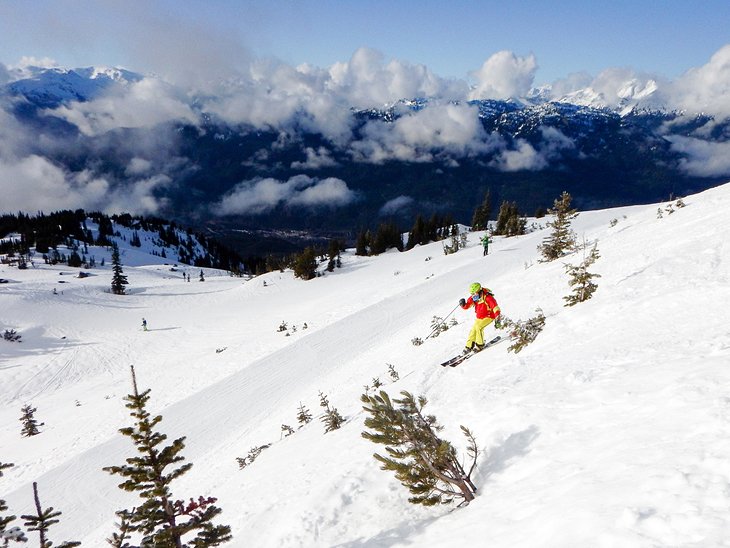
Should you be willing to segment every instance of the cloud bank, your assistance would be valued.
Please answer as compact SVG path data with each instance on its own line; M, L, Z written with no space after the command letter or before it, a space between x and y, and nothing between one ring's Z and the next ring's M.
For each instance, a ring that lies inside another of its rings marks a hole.
M297 175L284 182L273 178L256 179L241 182L223 196L221 200L211 208L213 213L220 216L233 215L260 215L266 213L279 206L311 208L324 207L337 207L346 205L356 200L356 193L348 188L347 184L340 179L332 177L321 180L304 175Z

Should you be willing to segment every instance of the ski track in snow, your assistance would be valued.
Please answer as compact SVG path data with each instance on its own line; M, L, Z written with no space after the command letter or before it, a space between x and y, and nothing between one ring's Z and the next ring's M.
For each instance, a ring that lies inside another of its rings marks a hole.
M470 247L445 257L438 243L368 259L345 254L342 269L307 283L279 271L246 281L206 270L206 282L183 282L161 266L125 266L132 294L121 298L106 293L108 267L81 281L67 277L63 296L50 293L64 269L43 266L23 272L0 265L0 276L19 282L0 287L0 322L24 335L22 344L0 342L0 460L17 464L0 481L12 513L19 515L32 509L31 481L38 481L43 504L64 512L51 534L52 540L81 539L85 546L102 546L113 529L114 510L135 505L136 497L117 489L118 479L100 470L133 454L131 443L115 431L130 422L121 398L130 391L129 365L135 364L140 388L151 387L151 410L164 416L158 428L171 439L186 435L185 458L195 466L172 487L177 498L216 495L224 512L218 521L233 526L234 546L278 547L535 546L566 547L730 546L730 357L728 244L725 212L730 205L730 184L684 199L688 206L657 220L657 204L583 213L572 224L580 239L597 242L601 257L591 269L601 275L592 300L566 309L561 298L569 293L563 264L579 262L577 254L551 263L539 263L536 248L547 233L541 230L518 238L495 238L488 257L481 257L480 233L469 234ZM463 451L460 423L473 430L482 451L474 477L479 493L467 508L420 508L407 503L408 492L371 457L382 449L364 440L359 394L378 377L391 397L403 389L429 397L427 408L445 427L443 435ZM461 349L474 313L455 310L456 326L416 347L410 339L427 336L433 316L445 316L475 279L493 290L506 316L527 320L539 306L548 318L543 333L519 355L507 352L507 344L497 345L451 369L437 365ZM301 402L317 417L320 390L348 420L343 428L325 435L318 419L282 439L281 423L296 427L296 410ZM28 401L38 408L37 418L46 423L40 436L19 438L19 408ZM246 470L239 470L235 458L264 443L272 443ZM282 320L299 329L287 337L275 330ZM389 362L401 376L395 383L387 376ZM141 332L141 317L148 319L150 332Z

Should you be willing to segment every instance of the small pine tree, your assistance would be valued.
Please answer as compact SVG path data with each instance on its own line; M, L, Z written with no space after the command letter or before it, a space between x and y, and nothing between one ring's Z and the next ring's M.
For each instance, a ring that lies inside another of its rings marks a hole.
M565 306L572 306L576 304L590 299L598 286L593 282L593 278L598 278L600 275L588 272L588 269L600 256L595 243L588 256L585 256L585 247L584 250L584 259L579 265L575 266L569 264L565 266L567 273L570 277L569 285L573 288L573 293L563 298L566 302Z
M462 430L469 441L468 453L472 459L470 470L466 472L456 455L456 451L451 443L438 437L438 432L442 429L434 416L422 414L427 401L422 395L416 400L409 392L401 391L402 398L391 401L387 393L381 390L378 396L362 395L363 409L370 414L363 424L373 432L363 432L362 436L374 443L386 446L387 457L375 453L374 457L381 463L381 469L394 472L397 479L414 495L409 498L409 502L429 506L449 503L456 499L461 499L463 504L473 500L476 488L469 477L475 468L478 451L475 440L470 431L462 426Z
M111 285L111 290L113 294L124 295L126 291L124 286L128 284L127 279L123 272L119 251L117 244L114 242L112 245L112 253L111 257L112 261L112 267L113 275Z
M325 409L325 413L322 415L321 420L325 425L325 433L338 429L344 424L345 420L339 413L337 409L333 407L331 407L327 398L322 392L319 393L320 401L320 406Z
M575 233L570 229L571 222L577 215L577 210L571 208L571 204L572 196L564 190L560 198L555 200L553 208L548 210L550 214L555 216L553 220L547 222L548 227L552 227L552 231L550 235L544 239L542 245L538 247L544 259L542 262L548 262L564 256L575 248Z
M199 280L200 282L204 282L205 280L204 273L202 269L201 268L199 276Z
M488 222L491 215L491 193L488 188L481 204L475 208L471 222L473 231L484 230L487 228Z
M296 277L306 280L310 280L316 277L317 265L315 250L311 247L306 247L302 253L297 256L294 262L293 269L295 277Z
M38 531L40 539L40 548L52 548L53 542L48 539L48 531L51 526L59 522L56 518L63 514L59 511L54 512L53 506L43 510L39 499L37 483L33 481L33 491L36 510L36 514L26 515L20 517L25 520L24 524L28 529L28 531ZM58 548L71 548L79 546L82 543L75 541L66 541L59 545Z
M34 436L40 433L39 426L43 426L45 423L39 423L35 418L35 413L38 409L27 404L20 409L22 414L19 420L20 420L23 426L21 433L24 437L29 437Z
M394 382L399 380L399 375L395 368L393 364L388 364L388 371L389 375L393 381Z
M536 316L527 320L520 320L514 321L509 318L502 315L495 321L497 329L510 329L510 335L514 342L508 347L508 351L512 351L518 353L526 346L535 340L544 327L545 321L544 313L538 307Z
M509 237L524 234L526 229L526 219L520 215L516 202L503 201L500 208L493 233L495 235L500 235Z
M165 448L158 447L168 438L154 429L162 419L161 415L151 416L146 407L150 398L148 389L140 394L137 387L136 375L131 367L133 393L125 397L130 414L134 420L134 426L118 430L121 434L131 438L139 454L126 459L127 465L105 467L104 471L124 477L125 481L118 486L125 491L137 491L144 502L131 511L123 510L117 513L121 519L128 521L128 531L142 534L142 545L182 548L182 536L197 530L197 534L189 546L217 546L231 539L229 526L211 524L212 519L222 511L213 504L217 499L199 497L198 502L185 503L181 500L173 500L170 488L171 482L189 471L193 464L184 464L171 471L165 469L185 460L180 454L184 446L184 437L178 438Z
M282 423L281 427L282 435L283 437L287 437L295 432L295 430L290 426Z
M298 409L297 420L300 426L298 427L300 428L312 421L312 416L310 412L306 406L300 402L299 408Z
M7 547L11 541L16 542L27 542L27 538L22 530L18 527L8 527L17 517L14 515L9 515L5 516L0 514L0 542L3 546ZM0 479L3 475L3 470L13 467L13 464L0 462ZM8 507L5 500L0 499L0 512L4 512L8 510Z
M261 446L255 446L250 449L248 455L245 457L237 457L236 459L239 465L239 469L244 469L255 461L261 453L264 450L270 447L270 444L266 444Z

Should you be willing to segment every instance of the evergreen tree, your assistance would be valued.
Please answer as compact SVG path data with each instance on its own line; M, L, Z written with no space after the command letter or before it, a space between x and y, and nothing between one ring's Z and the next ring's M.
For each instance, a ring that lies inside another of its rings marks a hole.
M471 224L474 231L479 230L485 230L487 227L489 219L491 215L491 193L489 189L487 189L482 203L475 208L472 218Z
M199 276L199 280L200 282L204 282L205 281L204 272L201 268Z
M494 235L512 236L524 234L526 227L526 220L520 214L516 202L502 201L494 230Z
M573 293L563 298L566 302L565 306L572 306L576 304L590 299L598 286L593 282L593 278L598 278L600 275L588 272L588 268L600 257L596 242L586 258L584 246L584 259L578 266L568 265L565 266L567 273L570 277L569 285L573 288Z
M112 533L111 537L106 539L108 544L109 544L114 548L133 548L126 540L131 538L129 521L123 511L116 513L120 520L116 525L119 532ZM132 513L136 510L133 508Z
M52 541L48 540L48 531L51 526L59 522L56 518L63 514L59 511L54 512L52 506L42 511L38 493L37 483L33 481L33 488L36 514L30 515L22 515L21 518L25 520L24 524L28 529L28 531L38 531L40 539L40 548L51 548L53 545ZM79 546L82 543L75 541L67 541L59 545L58 548L71 548Z
M34 415L38 408L33 407L29 404L27 404L20 409L22 414L19 420L23 423L23 427L21 432L24 437L30 437L40 433L39 426L43 426L45 423L40 423L36 420Z
M574 249L575 245L575 233L570 229L571 222L577 215L577 210L571 208L571 204L572 196L564 190L560 198L555 200L553 208L548 210L549 214L554 215L554 220L546 222L548 227L552 227L552 231L549 236L544 239L542 245L538 247L544 258L543 262L549 262L565 255Z
M126 291L124 286L128 284L127 278L123 273L122 265L120 259L118 245L114 242L112 245L112 255L111 255L113 275L111 285L111 292L118 295L124 295Z
M468 473L464 470L451 443L440 438L437 433L442 429L433 415L423 415L423 408L427 402L425 397L421 396L416 400L409 392L401 391L402 398L391 401L386 391L380 391L379 395L370 396L363 394L361 398L364 410L371 415L363 424L373 432L363 432L362 436L372 442L386 446L387 457L375 453L374 457L381 463L381 469L394 472L396 477L412 493L409 502L428 506L449 503L456 499L461 499L463 504L473 500L476 489L470 478L475 467L478 452L475 440L468 428L460 427L469 441L468 451L472 462Z
M312 421L312 416L309 410L301 402L298 409L297 420L300 426L298 427L300 428Z
M337 409L333 407L331 407L327 398L322 392L319 393L320 399L320 406L324 408L325 412L321 419L325 426L325 433L338 429L344 424L345 420L339 413Z
M316 277L316 271L317 267L316 254L312 247L308 247L303 250L303 252L296 257L293 267L295 277L296 277L306 280L312 279Z
M378 255L386 251L391 248L395 248L402 252L404 247L401 232L395 223L391 222L386 223L381 223L378 228L376 234L371 243L371 255Z
M4 516L1 513L7 511L8 507L5 500L0 499L0 542L5 547L9 546L10 541L17 542L26 542L27 538L21 529L15 526L13 527L9 527L10 523L16 519L15 515ZM0 479L3 475L3 471L13 466L13 464L4 463L0 462Z
M417 216L413 226L409 233L406 248L408 251L417 245L422 245L429 242L426 224L421 214L417 215Z
M527 320L519 320L515 321L503 315L498 318L495 323L498 329L509 329L511 338L513 342L508 348L508 351L513 351L518 353L526 346L535 340L540 332L543 330L546 319L542 310L536 309L537 315Z
M355 253L359 256L368 256L368 248L370 244L369 239L369 233L362 229L358 234L356 241L356 249Z
M170 487L172 482L190 470L192 463L184 464L172 470L167 468L183 461L184 457L180 454L184 447L184 436L163 447L159 447L168 437L154 430L163 418L159 415L152 417L147 410L150 390L139 393L133 366L132 369L133 393L125 397L134 425L130 427L119 429L120 433L131 438L139 454L126 459L127 465L105 467L104 471L124 477L125 481L118 486L125 491L137 491L143 503L131 511L123 510L117 513L121 519L126 520L129 532L142 533L142 546L173 548L217 546L231 539L230 527L221 525L213 525L210 521L222 511L214 505L216 499L200 497L195 501L191 498L189 503L173 499ZM196 531L198 535L188 543L183 544L183 536Z

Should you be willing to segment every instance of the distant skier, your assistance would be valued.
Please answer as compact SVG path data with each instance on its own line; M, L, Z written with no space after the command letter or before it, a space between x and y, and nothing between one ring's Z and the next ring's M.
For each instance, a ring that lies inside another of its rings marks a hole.
M143 318L142 321L142 325L143 331L148 331L147 324L147 322L145 318Z
M487 256L488 254L488 250L490 241L489 237L487 233L485 233L481 240L480 240L483 246L483 256Z
M476 319L469 333L464 350L464 354L473 351L477 352L483 349L484 343L483 330L500 315L500 308L490 290L482 287L480 283L475 282L470 285L470 296L468 300L464 298L460 299L459 303L462 309L466 310L473 306L475 307Z

